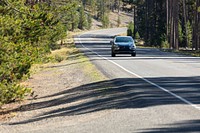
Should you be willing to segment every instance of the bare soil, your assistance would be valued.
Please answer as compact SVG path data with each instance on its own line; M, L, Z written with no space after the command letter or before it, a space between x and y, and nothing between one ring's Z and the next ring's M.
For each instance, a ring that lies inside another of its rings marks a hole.
M129 22L133 21L133 14L131 11L130 13L126 12L121 12L121 10L119 14L120 18L120 27L122 27L127 26ZM118 27L118 12L116 11L114 12L110 12L109 15L110 27L113 28ZM102 28L102 26L101 22L96 20L97 19L94 19L92 20L93 24L92 29L98 29Z

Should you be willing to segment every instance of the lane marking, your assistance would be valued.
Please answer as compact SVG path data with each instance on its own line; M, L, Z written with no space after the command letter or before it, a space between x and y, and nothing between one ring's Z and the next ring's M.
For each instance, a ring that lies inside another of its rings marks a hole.
M108 61L112 63L128 73L137 77L150 84L160 89L160 90L164 90L162 91L166 92L171 95L185 103L191 106L200 111L200 107L189 101L174 93L160 86L155 83L151 82L150 80L146 79L139 75L135 73L130 71L131 70L128 70L122 66L111 60L107 58L102 56L103 55L100 55L96 52L95 52L83 45L80 39L81 35L77 36L79 37L78 40L83 48L84 48L100 57L103 58L103 59Z

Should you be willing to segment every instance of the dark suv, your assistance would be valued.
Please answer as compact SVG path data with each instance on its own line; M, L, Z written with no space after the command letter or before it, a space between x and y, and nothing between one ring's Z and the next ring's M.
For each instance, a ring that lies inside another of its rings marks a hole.
M115 57L116 54L131 54L131 56L136 56L136 47L135 42L132 37L128 36L116 36L113 41L111 41L112 48L111 49L111 56L114 57Z

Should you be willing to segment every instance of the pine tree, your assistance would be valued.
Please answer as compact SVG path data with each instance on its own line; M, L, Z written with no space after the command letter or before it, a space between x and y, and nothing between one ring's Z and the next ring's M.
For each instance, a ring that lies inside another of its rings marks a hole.
M102 27L105 28L109 27L109 18L107 14L104 14L102 17L101 21L102 23Z
M127 36L132 36L133 38L134 30L134 23L132 22L131 21L128 25L127 32Z
M139 32L136 32L135 39L137 39L135 40L140 39L140 37Z
M186 38L188 41L188 47L190 48L194 47L192 45L192 27L189 21L187 23L187 27L186 27L188 32L188 36L187 34Z
M82 5L79 10L79 21L78 28L83 30L83 29L87 27L87 19L84 11L84 7Z
M88 25L87 28L88 30L91 29L92 25L92 17L89 13L87 16Z
M121 23L120 15L118 15L117 23L117 27L120 27Z
M178 28L179 38L179 45L182 45L183 47L183 41L184 39L182 27L181 23L179 22Z

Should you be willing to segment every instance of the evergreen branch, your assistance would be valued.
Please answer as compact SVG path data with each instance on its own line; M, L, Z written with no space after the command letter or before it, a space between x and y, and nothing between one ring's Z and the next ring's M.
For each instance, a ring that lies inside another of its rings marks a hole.
M9 3L8 0L3 0L4 3L16 12L28 15L28 16L32 16L31 15L25 12L23 12L16 8L12 6L13 5Z

